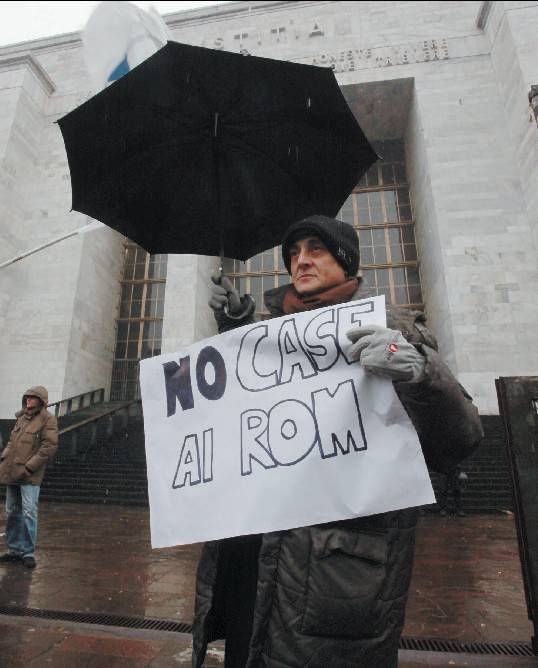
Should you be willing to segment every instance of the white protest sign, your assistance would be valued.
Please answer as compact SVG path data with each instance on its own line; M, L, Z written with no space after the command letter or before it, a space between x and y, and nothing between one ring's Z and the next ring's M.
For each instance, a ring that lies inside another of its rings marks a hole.
M139 365L144 416L152 543L154 548L299 527L431 503L435 500L417 435L389 380L365 374L359 363L347 358L350 343L345 336L352 324L386 324L384 297L376 297L255 323L193 344L181 351L144 360Z

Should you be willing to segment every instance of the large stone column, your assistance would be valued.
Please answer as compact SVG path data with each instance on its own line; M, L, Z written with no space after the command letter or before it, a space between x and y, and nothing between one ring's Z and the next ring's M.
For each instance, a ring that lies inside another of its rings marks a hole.
M1 340L0 351L1 384L0 389L0 418L9 418L20 405L20 395L28 386L42 384L48 388L51 401L101 387L109 388L120 283L122 237L108 228L70 238L24 259L0 271ZM70 177L60 129L52 122L69 109L56 109L67 103L62 97L56 100L54 86L44 69L32 56L26 55L0 59L0 211L1 231L0 262L50 241L87 223L86 216L71 212Z
M532 100L528 94L537 83L536 64L538 57L538 4L527 2L497 2L483 4L492 6L488 14L479 16L478 25L485 33L491 45L491 59L498 87L501 93L501 105L506 121L506 130L514 149L517 160L518 175L521 182L523 200L526 205L535 245L538 248L538 130L535 116L529 104Z
M524 194L525 186L520 177L518 150L511 139L495 72L490 58L483 57L459 63L458 68L437 66L435 72L424 69L415 81L415 93L406 137L408 166L416 221L417 244L420 254L422 284L429 322L440 342L443 356L472 395L483 413L498 413L494 379L499 376L534 375L538 374L538 352L533 343L538 326L538 254L533 235L533 225Z
M215 322L207 303L210 295L210 277L217 267L218 260L206 256L186 255L169 255L168 260L162 347L163 352L174 352L194 342L208 337L217 333Z
M0 60L0 261L4 261L23 251L36 246L47 237L44 212L34 207L31 195L34 183L40 178L40 154L46 122L45 114L47 101L55 89L51 79L32 56L25 54ZM46 379L53 392L60 390L64 358L58 355L58 349L49 349L45 344L44 323L39 317L39 313L46 300L41 292L49 277L46 265L38 259L29 258L26 262L22 261L0 270L0 367L2 371L2 382L0 388L0 418L12 417L12 412L20 407L20 394L29 385ZM47 365L57 365L57 373L47 371ZM30 350L36 346L36 354Z

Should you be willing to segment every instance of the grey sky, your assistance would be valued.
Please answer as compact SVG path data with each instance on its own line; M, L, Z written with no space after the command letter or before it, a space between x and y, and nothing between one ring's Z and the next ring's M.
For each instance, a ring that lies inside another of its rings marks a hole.
M92 10L99 2L87 1L69 2L63 1L6 1L0 2L0 46L79 30L84 26ZM224 4L221 2L156 1L158 2L132 2L143 9L153 5L159 13L164 14L197 7Z

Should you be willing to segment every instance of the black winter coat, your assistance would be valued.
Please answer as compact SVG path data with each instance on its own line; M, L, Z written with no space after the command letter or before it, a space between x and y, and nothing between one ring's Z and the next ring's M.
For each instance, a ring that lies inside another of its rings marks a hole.
M404 614L412 568L417 510L412 508L367 517L265 534L257 537L248 536L206 543L198 566L196 609L193 634L193 667L202 667L208 642L230 633L229 617L238 614L239 624L250 618L240 610L251 608L252 620L247 668L392 668L397 666L398 643L404 623ZM448 470L474 450L483 436L479 416L468 395L439 357L435 340L425 326L424 315L420 312L397 308L387 311L387 326L401 331L426 357L426 376L421 382L395 382L394 387L417 431L428 467L438 471ZM281 314L284 287L266 293L266 303L273 317ZM219 330L224 331L248 322L220 319Z

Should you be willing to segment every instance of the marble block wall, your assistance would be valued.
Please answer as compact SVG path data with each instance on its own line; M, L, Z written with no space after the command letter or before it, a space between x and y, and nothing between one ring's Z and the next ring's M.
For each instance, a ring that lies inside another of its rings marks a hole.
M538 2L324 2L282 2L235 3L168 15L166 19L175 40L202 46L331 67L341 85L355 93L358 118L371 139L404 137L426 311L443 357L471 393L483 413L498 412L494 381L501 375L538 375L538 351L531 340L538 327L538 128L526 98L531 85L538 84ZM109 384L122 266L122 237L102 229L64 242L0 272L0 366L4 382L0 388L0 417L9 417L26 385L41 382L50 387L52 400ZM74 33L0 49L0 261L86 223L86 217L70 211L70 183L63 142L54 121L93 94L84 68L80 36ZM169 256L162 347L169 352L216 332L207 303L210 276L217 262L209 257ZM410 91L404 101L399 93Z

